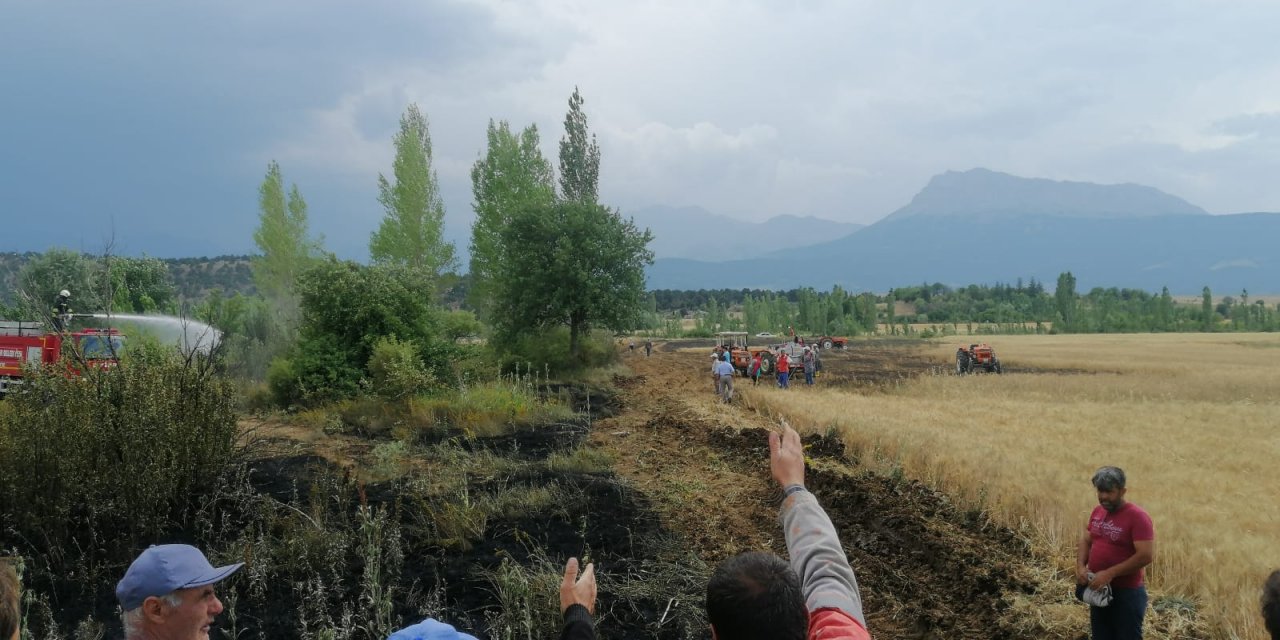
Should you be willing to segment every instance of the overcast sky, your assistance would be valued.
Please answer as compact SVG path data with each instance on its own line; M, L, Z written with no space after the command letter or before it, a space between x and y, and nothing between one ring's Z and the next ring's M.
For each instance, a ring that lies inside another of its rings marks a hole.
M340 256L361 258L382 213L375 199L377 173L389 173L397 118L409 102L417 102L429 117L451 237L466 239L471 218L469 168L482 151L488 118L537 124L553 162L569 95L577 84L602 150L601 200L630 212L654 204L701 206L716 213L757 221L786 212L869 224L904 204L936 173L980 166L1030 177L1152 185L1217 213L1280 209L1280 56L1274 42L1280 2L917 2L587 1L363 2L307 0L173 2L0 2L0 250L42 250L53 244L95 251L114 230L118 252L166 256L251 252L258 188L267 162L274 158L311 204L312 226Z

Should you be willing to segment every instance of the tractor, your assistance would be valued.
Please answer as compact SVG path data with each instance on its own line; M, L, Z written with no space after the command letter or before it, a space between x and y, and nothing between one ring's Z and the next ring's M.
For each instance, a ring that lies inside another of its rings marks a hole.
M956 375L962 375L978 371L993 372L997 374L1003 374L1002 366L992 347L984 343L970 344L968 348L963 346L959 347L956 353Z
M730 352L730 363L744 375L747 375L752 361L757 354L761 354L761 363L762 375L772 373L774 358L771 349L767 346L748 346L748 332L719 332L717 336L717 344Z

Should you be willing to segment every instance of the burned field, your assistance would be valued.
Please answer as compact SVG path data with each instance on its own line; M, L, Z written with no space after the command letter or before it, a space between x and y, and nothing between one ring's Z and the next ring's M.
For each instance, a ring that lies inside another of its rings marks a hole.
M376 638L430 615L482 638L552 637L558 632L558 578L569 556L596 563L599 582L598 625L602 638L708 638L703 606L706 579L720 560L743 551L764 549L786 553L776 514L778 494L769 477L766 438L773 420L741 403L727 406L712 402L702 351L663 347L647 358L640 352L623 356L630 371L603 387L549 386L545 389L573 406L573 418L517 425L481 435L445 428L407 437L395 427L374 429L330 416L287 416L245 422L252 441L240 463L210 489L202 511L175 525L165 542L192 542L207 548L216 562L248 561L247 569L219 590L227 607L214 632L249 638ZM808 483L834 521L860 582L870 629L879 638L1021 638L1060 637L1019 612L1045 594L1034 576L1043 571L1020 538L918 483L870 473L832 436L807 434ZM122 566L102 565L93 586L56 579L41 584L33 629L50 638L119 633L110 590ZM846 352L828 352L823 383L876 388L929 372L932 364L908 344L856 344Z
M807 482L834 522L860 582L869 627L877 638L1065 638L1024 613L1028 602L1061 600L1061 594L1044 592L1038 577L1050 572L1016 533L990 523L982 513L957 508L945 496L921 484L865 471L837 437L814 434L803 438L810 461ZM738 404L727 406L702 401L712 394L701 364L701 352L674 349L629 362L640 375L621 394L626 410L593 429L592 442L616 457L616 472L649 498L667 526L693 546L708 565L745 550L764 549L786 553L776 516L777 494L768 473L767 431L772 421ZM823 382L875 387L929 372L933 364L917 352L914 342L859 351L859 345L828 360L836 364ZM884 355L879 361L857 362L871 350Z

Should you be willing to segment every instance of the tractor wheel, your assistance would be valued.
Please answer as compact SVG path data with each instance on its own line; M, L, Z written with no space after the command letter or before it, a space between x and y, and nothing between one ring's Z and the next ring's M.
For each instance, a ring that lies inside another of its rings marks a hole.
M966 354L962 353L958 353L956 357L956 375L964 375L968 369L968 358Z
M771 375L774 370L774 356L770 353L763 353L761 359L760 375L763 377L769 375Z
M833 348L834 344L831 339L825 339L821 344L822 349L829 350Z
M1003 372L1002 367L999 361L995 359L994 364L994 369L995 373L1000 374Z

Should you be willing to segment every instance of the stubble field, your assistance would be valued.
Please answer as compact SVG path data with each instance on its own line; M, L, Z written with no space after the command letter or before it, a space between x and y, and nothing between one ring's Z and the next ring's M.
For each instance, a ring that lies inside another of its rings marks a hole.
M1157 530L1157 561L1148 571L1155 618L1164 622L1157 638L1202 633L1221 638L1262 638L1257 596L1266 573L1280 565L1280 504L1274 499L1280 484L1280 335L1181 335L999 336L990 339L1006 368L1006 375L950 376L947 365L954 361L955 340L899 345L888 358L878 342L854 342L848 351L827 356L827 374L814 389L752 389L743 400L754 409L809 430L837 432L864 463L925 481L1026 537L1038 554L1057 559L1064 585L1069 583L1075 544L1095 499L1088 479L1095 468L1108 464L1123 467L1129 476L1129 499L1150 511ZM1079 611L1062 610L1061 616L1079 616Z

